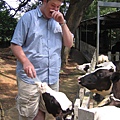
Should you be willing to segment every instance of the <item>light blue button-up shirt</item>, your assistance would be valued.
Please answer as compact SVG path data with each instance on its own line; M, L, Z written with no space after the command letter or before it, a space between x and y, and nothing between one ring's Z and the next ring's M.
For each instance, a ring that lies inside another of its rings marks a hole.
M18 22L18 23L14 32L13 39L12 37L11 43L14 43L18 45L22 46L24 52L28 58L34 66L37 74L37 76L41 81L42 82L46 82L49 84L53 84L59 80L59 74L61 66L61 58L62 38L62 31L61 27L58 22L57 22L52 18L48 20L43 17L43 15L40 10L38 6L37 8L28 12L24 14ZM28 83L33 84L34 83L34 79L29 78L24 71L23 68L22 63L21 65L20 61L17 61L17 65L16 72L18 76L19 77L24 81Z

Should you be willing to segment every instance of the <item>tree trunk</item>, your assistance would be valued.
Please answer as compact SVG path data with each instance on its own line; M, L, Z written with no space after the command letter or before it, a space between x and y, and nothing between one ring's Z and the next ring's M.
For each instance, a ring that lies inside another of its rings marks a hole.
M74 35L75 33L75 31L76 29L79 25L85 10L89 7L88 6L95 0L70 0L70 5L67 12L65 17L67 21L67 24L70 30Z
M82 19L82 17L84 13L84 12L88 7L94 0L70 0L70 4L67 12L65 18L67 22L67 24L70 30L74 35L75 33L75 31L79 25ZM70 51L70 47L69 49L67 48L66 47L63 51L65 52L63 52L64 54L62 55L65 55L61 58L66 58L62 60L63 62L61 63L66 63L64 64L68 63L68 58Z

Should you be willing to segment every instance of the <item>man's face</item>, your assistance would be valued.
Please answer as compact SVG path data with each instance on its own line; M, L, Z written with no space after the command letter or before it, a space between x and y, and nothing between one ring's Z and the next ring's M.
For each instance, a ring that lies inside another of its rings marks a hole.
M50 0L47 2L47 0L45 0L46 2L44 2L44 13L47 18L51 18L52 16L52 12L54 11L58 11L60 9L62 2L61 2L58 0Z

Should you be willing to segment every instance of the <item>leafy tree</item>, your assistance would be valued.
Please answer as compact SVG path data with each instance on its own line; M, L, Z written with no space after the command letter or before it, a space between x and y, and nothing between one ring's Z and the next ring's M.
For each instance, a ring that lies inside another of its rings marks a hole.
M94 0L90 6L88 8L85 13L83 17L84 21L86 19L92 18L97 16L97 4L98 0ZM106 7L100 7L100 15L102 15L112 12L116 11L118 8ZM104 2L117 2L120 0L101 0Z
M7 40L10 36L9 37L10 33L12 36L13 30L14 28L16 23L16 19L13 17L19 12L25 12L31 9L32 9L38 5L40 1L33 4L31 4L31 0L18 0L19 4L17 8L13 8L9 5L3 0L1 0L0 5L0 9L1 13L0 17L2 18L0 24L1 28L0 26L0 31L1 33L5 33L7 37L6 38L4 34L1 39L3 40ZM61 12L62 10L64 14L67 21L68 26L73 34L74 34L76 29L80 23L81 20L84 12L87 8L92 2L94 0L65 0L63 6L61 8ZM11 11L14 11L14 13L12 12L11 14ZM69 8L68 6L69 4Z
M94 0L90 6L88 8L83 17L84 21L86 19L92 18L97 16L97 1L99 0ZM100 15L103 15L108 13L117 11L119 8L109 7L100 7ZM119 30L117 29L112 29L111 32L111 39L120 39L119 34ZM103 2L120 2L120 0L103 0Z
M75 31L79 25L81 20L82 20L83 15L86 10L88 7L94 0L70 0L70 4L67 12L65 17L67 21L68 26L73 34L75 34Z
M9 11L9 9L8 11L6 5L5 7L5 2L4 1L0 1L0 36L1 34L0 39L0 44L3 48L3 45L9 44L9 42L13 33L14 29L16 25L17 21L16 19L11 17ZM1 44L4 43L6 44Z

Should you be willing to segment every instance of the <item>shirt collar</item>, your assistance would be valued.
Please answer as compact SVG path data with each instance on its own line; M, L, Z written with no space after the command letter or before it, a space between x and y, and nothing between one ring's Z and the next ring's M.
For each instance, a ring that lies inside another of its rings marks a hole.
M37 11L38 17L42 17L43 15L40 9L40 6L37 6Z

